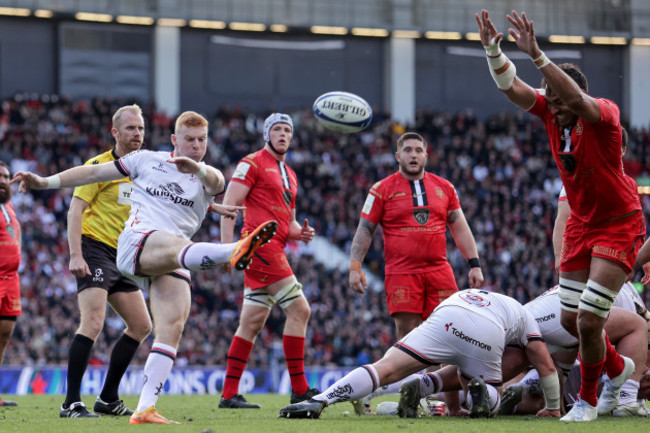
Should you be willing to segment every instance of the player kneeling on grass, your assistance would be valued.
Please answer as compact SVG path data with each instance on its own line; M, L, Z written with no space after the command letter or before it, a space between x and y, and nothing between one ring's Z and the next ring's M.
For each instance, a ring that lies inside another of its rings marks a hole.
M499 406L502 376L501 359L506 346L514 344L523 346L530 361L540 372L547 403L545 408L536 414L540 417L560 417L560 389L557 372L540 334L539 328L533 317L515 300L504 295L473 289L458 292L441 303L422 325L412 331L390 348L382 359L371 365L365 365L356 369L332 385L324 392L306 401L286 406L280 410L279 417L294 418L318 418L324 408L330 404L358 399L373 392L380 386L392 383L432 365L446 363L456 367L442 369L405 382L401 386L398 413L401 417L417 417L420 399L434 393L462 388L466 391L470 417L479 418L492 416Z
M171 136L174 152L135 151L112 162L76 167L46 178L27 172L17 172L10 183L20 182L19 191L24 192L28 189L58 189L130 177L134 185L131 195L132 204L129 217L118 240L116 263L119 271L149 292L155 339L144 368L144 383L136 410L129 420L131 424L151 423L164 424L178 424L158 414L155 405L173 365L185 323L189 315L191 303L190 286L190 270L198 271L209 269L223 263L228 263L237 270L243 270L249 265L256 250L271 240L277 229L277 221L266 221L237 243L218 244L189 241L200 226L215 195L223 192L225 181L220 171L201 162L206 152L208 136L208 121L196 112L187 111L181 114L175 123L175 133ZM243 207L212 204L212 208L224 215L234 217Z

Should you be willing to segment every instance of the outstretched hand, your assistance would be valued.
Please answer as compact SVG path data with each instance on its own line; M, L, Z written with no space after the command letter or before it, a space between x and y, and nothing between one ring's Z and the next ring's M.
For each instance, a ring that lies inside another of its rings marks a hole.
M507 15L507 19L516 29L509 28L509 33L514 39L519 49L523 52L527 54L533 59L537 59L542 53L538 45L535 35L533 21L528 20L525 12L522 12L520 17L513 9L512 15Z
M26 193L28 189L33 189L37 190L46 189L48 183L46 179L33 173L29 172L20 171L15 173L13 177L10 182L10 184L14 184L19 182L19 192Z
M478 13L474 15L478 24L478 25L481 42L484 46L498 45L503 37L503 33L497 31L490 18L487 10L482 9L480 17Z
M175 164L179 172L189 174L193 174L199 171L200 167L198 162L188 157L182 156L177 157L168 158L167 162Z
M239 211L242 211L246 210L246 206L224 205L226 204L211 203L209 210L232 219L236 218Z

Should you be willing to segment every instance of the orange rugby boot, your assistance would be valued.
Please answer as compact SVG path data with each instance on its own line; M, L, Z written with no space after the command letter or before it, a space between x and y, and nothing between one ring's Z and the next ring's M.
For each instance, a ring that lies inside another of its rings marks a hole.
M264 223L259 226L250 234L238 242L229 260L231 265L237 270L243 270L247 268L252 260L254 252L262 246L270 241L277 231L278 223L272 220Z
M154 406L152 406L147 409L139 413L135 413L130 417L129 422L131 424L181 424L175 421L166 419L162 414L158 412Z

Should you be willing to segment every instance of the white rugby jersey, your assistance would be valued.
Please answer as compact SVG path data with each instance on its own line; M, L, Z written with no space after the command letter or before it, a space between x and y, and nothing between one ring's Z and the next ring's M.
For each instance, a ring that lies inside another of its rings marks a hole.
M160 230L189 240L199 228L206 214L213 197L207 192L199 179L194 175L179 172L175 164L166 161L173 156L170 152L157 152L146 150L142 150L129 153L114 162L121 173L131 178L134 185L131 195L132 204L129 218L125 223L125 227L132 227L142 231Z
M506 333L505 343L524 346L533 340L541 340L541 333L534 319L523 307L518 301L505 295L477 289L469 289L455 293L441 303L436 310L452 306L459 307L480 315L502 327Z
M619 307L636 313L644 312L646 309L644 302L637 291L635 287L630 282L626 282L622 287L614 301L613 306Z

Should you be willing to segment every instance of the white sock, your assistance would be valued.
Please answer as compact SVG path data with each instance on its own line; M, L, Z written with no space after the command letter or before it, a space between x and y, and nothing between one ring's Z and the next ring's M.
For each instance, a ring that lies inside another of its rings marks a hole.
M423 398L436 393L443 389L443 382L441 376L436 372L430 372L420 376L420 393Z
M490 384L486 383L486 387L488 392L490 409L491 414L495 414L498 409L500 402L500 396L496 388ZM467 392L466 399L468 408L471 408L473 404L471 394Z
M354 400L361 398L371 393L379 384L379 377L375 368L371 365L365 365L355 369L332 385L322 393L313 398L317 400L326 400L328 405L340 402Z
M398 381L391 384L385 385L378 388L372 393L367 396L371 399L380 396L394 394L398 394L401 384L405 381L411 379L415 377L421 377L420 374L415 373L403 379Z
M177 353L174 347L161 343L153 343L151 351L144 366L144 382L136 410L137 414L155 405L171 370Z
M236 243L218 244L203 242L198 242L189 245L182 249L178 257L179 266L190 270L199 271L209 269L220 264L228 262L237 244Z
M540 380L539 374L536 369L528 370L528 372L525 377L518 383L523 386L524 394L529 393L541 393Z
M637 399L640 384L639 382L628 379L621 388L620 395L620 400L619 404L633 404Z

